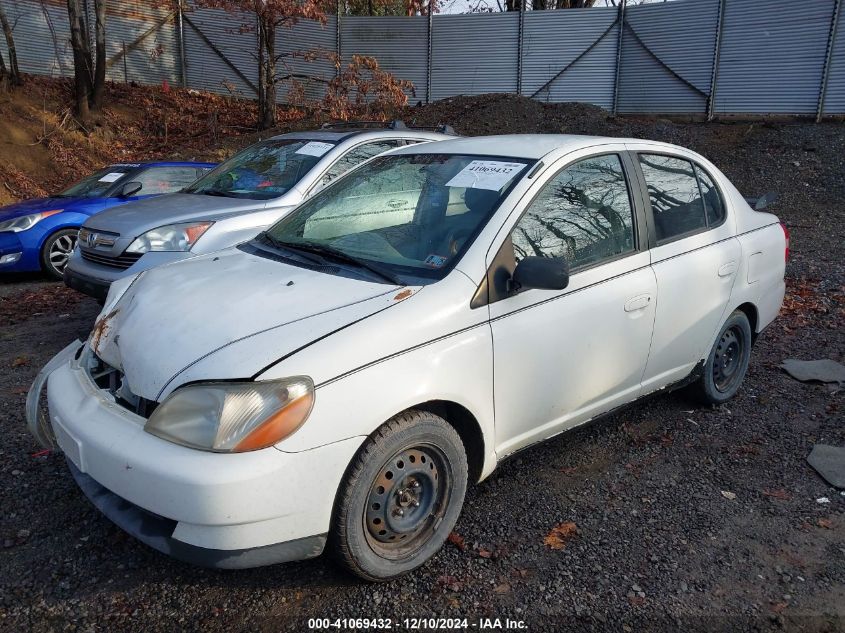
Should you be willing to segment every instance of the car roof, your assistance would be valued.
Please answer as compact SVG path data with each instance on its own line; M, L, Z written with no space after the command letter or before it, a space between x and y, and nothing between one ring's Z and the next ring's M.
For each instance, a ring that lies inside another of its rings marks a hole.
M558 134L513 134L470 137L455 137L434 143L417 145L392 151L391 155L421 153L450 153L476 155L498 156L529 159L539 159L554 151L562 149L569 151L610 143L651 143L670 149L685 149L673 145L638 139L582 135Z
M294 139L320 140L338 143L353 138L367 139L392 138L404 138L434 140L443 140L455 138L453 135L445 134L430 130L425 130L410 128L384 128L380 129L366 128L344 128L335 130L330 129L292 132L271 137L269 140Z
M172 166L205 167L212 167L217 165L217 163L196 161L136 161L134 162L118 162L109 164L108 167L145 167L156 166L154 167L164 166L168 167Z

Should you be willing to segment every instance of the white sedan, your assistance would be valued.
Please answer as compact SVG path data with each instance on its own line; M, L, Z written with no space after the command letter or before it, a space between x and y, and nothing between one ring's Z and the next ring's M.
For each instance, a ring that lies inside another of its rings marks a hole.
M702 156L680 147L640 140L558 135L526 135L458 139L404 148L365 163L310 199L257 238L233 248L147 271L115 283L87 344L73 344L47 366L31 392L27 414L31 430L43 443L57 442L82 490L107 517L151 546L186 561L217 567L247 567L318 556L327 546L350 571L372 581L389 579L419 567L435 554L457 522L467 485L485 479L508 456L658 390L684 385L704 403L722 403L735 395L745 375L753 341L779 312L789 235L774 215L753 210L723 174ZM46 375L50 420L38 419L37 396Z

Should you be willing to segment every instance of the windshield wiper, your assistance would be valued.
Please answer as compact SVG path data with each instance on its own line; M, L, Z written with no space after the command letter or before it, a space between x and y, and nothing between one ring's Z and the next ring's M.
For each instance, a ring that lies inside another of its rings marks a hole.
M393 284L400 285L405 285L399 278L384 270L362 259L335 248L328 245L309 242L301 243L290 243L277 240L268 235L272 239L278 244L286 248L314 253L323 257L350 264L366 270Z
M321 264L320 260L307 253L303 253L301 249L297 249L285 242L281 241L274 237L267 231L262 231L257 237L257 239L261 240L279 250L284 250L291 251L300 257L314 264Z
M204 195L226 197L238 197L233 195L229 192L224 190L214 189L210 189L206 190L194 190L187 193L198 193Z

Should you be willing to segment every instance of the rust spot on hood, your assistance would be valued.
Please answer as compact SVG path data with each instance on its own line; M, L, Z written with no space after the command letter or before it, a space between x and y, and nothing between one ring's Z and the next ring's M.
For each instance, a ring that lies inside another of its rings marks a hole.
M406 289L401 291L394 296L394 301L401 301L407 298L413 294L413 291L410 289Z
M110 321L120 312L120 308L116 308L96 322L92 332L91 346L95 353L99 353L98 347L103 336L107 334L110 327Z

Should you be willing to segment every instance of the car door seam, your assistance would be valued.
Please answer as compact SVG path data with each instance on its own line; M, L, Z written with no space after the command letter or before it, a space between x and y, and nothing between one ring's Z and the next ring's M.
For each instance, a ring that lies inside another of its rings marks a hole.
M514 310L513 311L490 318L491 323L518 313L556 300L565 297L572 296L585 290L614 280L650 267L652 264L647 264L632 269L604 279L569 292L562 293L557 295Z

